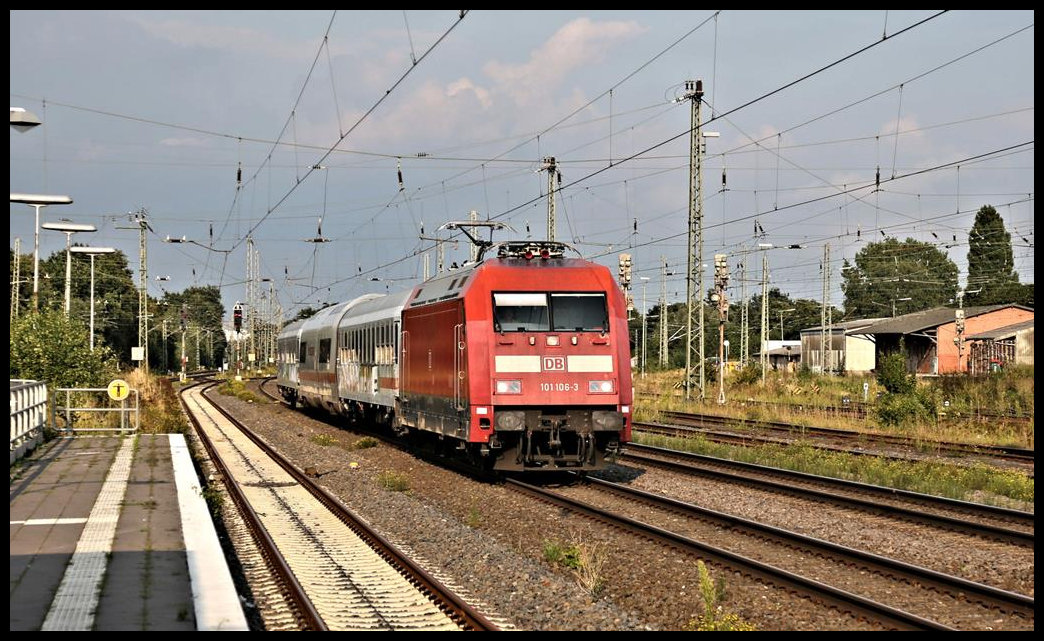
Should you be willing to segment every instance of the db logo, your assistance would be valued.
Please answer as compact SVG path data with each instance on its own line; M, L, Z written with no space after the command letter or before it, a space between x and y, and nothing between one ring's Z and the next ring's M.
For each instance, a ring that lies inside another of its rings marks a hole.
M566 371L566 362L565 357L558 356L560 357L543 357L543 371Z

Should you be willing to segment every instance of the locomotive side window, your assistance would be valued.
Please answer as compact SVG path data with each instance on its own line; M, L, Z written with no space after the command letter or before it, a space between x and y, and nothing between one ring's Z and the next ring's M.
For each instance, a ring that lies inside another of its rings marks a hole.
M545 293L494 293L494 325L497 332L550 331L549 312L547 297Z
M601 293L551 293L551 316L553 323L552 331L608 331L608 319L605 295Z
M307 343L303 341L300 344L299 356L298 363L306 363L307 347Z
M319 340L319 345L318 364L325 364L329 362L331 347L331 339L327 338Z

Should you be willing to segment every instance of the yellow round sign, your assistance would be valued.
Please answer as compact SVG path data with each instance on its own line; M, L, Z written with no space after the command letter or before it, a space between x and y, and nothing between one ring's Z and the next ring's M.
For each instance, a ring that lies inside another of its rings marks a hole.
M129 384L125 381L121 379L115 379L109 383L107 390L109 397L113 400L120 401L124 400L129 396L130 388Z

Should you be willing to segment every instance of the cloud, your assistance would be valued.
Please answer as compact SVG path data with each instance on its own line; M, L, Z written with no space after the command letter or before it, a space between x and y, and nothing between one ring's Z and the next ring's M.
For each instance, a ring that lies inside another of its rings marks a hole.
M206 139L197 137L185 137L183 138L165 138L160 140L159 143L161 146L174 147L191 147L195 148L208 147L210 146L210 141Z
M145 32L154 37L182 47L230 51L248 54L261 54L264 58L305 59L312 55L314 47L302 47L300 42L279 40L267 33L246 27L228 26L204 22L194 22L182 20L150 20L145 16L135 16L130 19L137 23Z
M603 61L612 48L643 33L647 30L633 21L593 22L587 18L580 18L567 24L560 29L545 43L531 53L528 61L520 64L509 64L494 60L484 65L484 70L500 91L506 93L519 105L535 104L544 100L558 89L569 74L588 65Z
M483 88L476 86L469 78L462 78L449 84L446 89L446 95L450 97L454 97L464 92L472 92L485 110L492 106L492 102L489 91Z

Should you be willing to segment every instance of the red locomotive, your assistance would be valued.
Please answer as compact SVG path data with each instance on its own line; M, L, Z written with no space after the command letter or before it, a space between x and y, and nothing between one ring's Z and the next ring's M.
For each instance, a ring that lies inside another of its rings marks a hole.
M426 281L409 291L383 296L366 295L288 327L280 334L279 386L287 400L349 416L379 421L397 432L433 433L492 468L500 470L596 470L606 467L606 457L630 439L632 398L629 342L625 300L609 269L581 258L566 258L567 245L554 242L510 242L494 245L477 240L482 250L479 260ZM482 260L487 250L496 256Z

